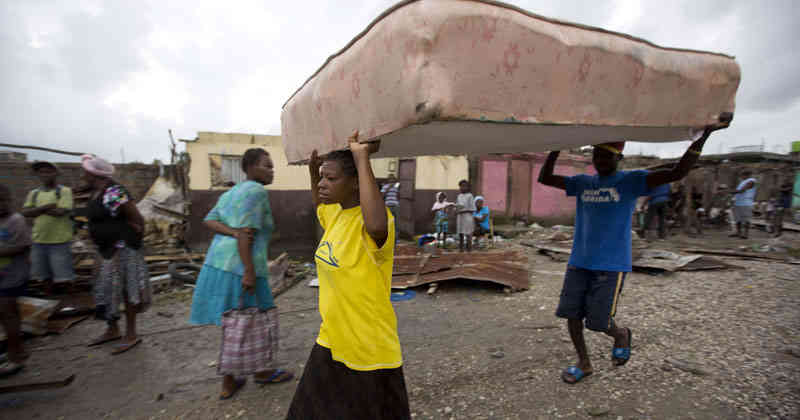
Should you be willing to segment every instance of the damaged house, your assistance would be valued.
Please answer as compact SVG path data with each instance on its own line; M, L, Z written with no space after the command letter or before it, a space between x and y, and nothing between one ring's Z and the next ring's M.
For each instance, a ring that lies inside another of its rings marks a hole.
M460 156L425 156L413 158L382 158L373 160L373 169L380 184L393 174L400 183L400 208L397 225L401 235L408 237L431 230L433 215L430 210L437 192L444 191L452 202L458 193L458 182L463 179L472 180L474 195L484 195L493 215L502 218L518 218L556 223L572 223L576 204L561 192L547 188L537 183L538 172L546 157L546 152L510 155ZM204 248L211 239L211 234L202 227L202 220L224 191L245 178L240 166L242 156L248 148L261 147L270 152L275 166L275 177L272 185L268 186L276 227L273 247L275 251L311 251L316 244L317 229L314 209L310 197L310 177L305 166L288 165L280 136L236 133L199 132L195 139L184 139L187 154L191 162L188 175L191 200L190 225L186 243L195 248ZM578 154L563 154L559 160L555 171L561 174L594 173L590 160Z

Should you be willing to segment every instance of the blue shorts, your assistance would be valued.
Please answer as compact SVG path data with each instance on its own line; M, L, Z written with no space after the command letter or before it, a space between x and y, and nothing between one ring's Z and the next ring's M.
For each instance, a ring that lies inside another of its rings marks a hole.
M569 319L585 319L585 326L591 330L605 332L609 330L612 325L624 284L624 279L628 273L590 270L576 267L568 266L556 314L557 317Z
M57 244L44 244L34 243L31 248L31 280L47 280L52 279L55 283L64 282L69 282L74 279L73 262L71 250L71 242Z

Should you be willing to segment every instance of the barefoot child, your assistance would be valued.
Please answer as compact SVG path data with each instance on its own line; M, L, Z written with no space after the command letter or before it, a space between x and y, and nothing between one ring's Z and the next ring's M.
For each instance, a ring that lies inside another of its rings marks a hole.
M463 253L466 241L467 250L471 252L472 248L472 236L474 232L474 218L473 214L476 210L474 202L474 195L470 192L471 188L470 183L466 180L460 180L459 185L460 193L457 197L456 205L457 209L457 232L459 235L459 250Z
M436 201L433 205L432 210L434 214L434 226L439 247L445 247L449 225L448 218L449 216L448 211L456 204L446 201L447 195L443 192L437 192Z

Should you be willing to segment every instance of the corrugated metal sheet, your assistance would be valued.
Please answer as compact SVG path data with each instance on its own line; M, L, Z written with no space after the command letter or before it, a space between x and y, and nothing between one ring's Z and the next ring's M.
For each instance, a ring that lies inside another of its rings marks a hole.
M527 257L517 251L458 253L441 252L433 254L409 255L416 248L410 247L398 247L398 254L395 258L392 287L401 289L436 282L459 279L466 279L493 282L510 288L514 291L529 289L529 274L527 264Z

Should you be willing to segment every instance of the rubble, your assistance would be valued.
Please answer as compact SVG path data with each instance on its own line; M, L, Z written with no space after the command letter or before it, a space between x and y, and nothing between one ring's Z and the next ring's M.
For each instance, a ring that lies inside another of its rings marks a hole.
M669 251L654 249L645 249L643 250L634 250L632 265L635 270L647 272L653 274L664 272L708 270L731 268L736 268L736 266L702 255L682 255ZM539 254L548 256L555 261L567 261L571 251L571 244L563 246L555 246L528 241L519 241L520 245L536 248Z
M161 254L168 250L183 250L185 244L184 240L188 222L190 203L190 199L185 183L184 165L173 165L168 167L161 166L161 175L155 181L145 195L137 204L137 208L145 219L144 244L149 251Z
M20 317L22 318L21 331L35 335L43 335L48 333L48 320L58 307L60 302L56 300L49 300L30 297L21 297L16 299ZM6 338L5 330L0 325L0 341L4 341Z

